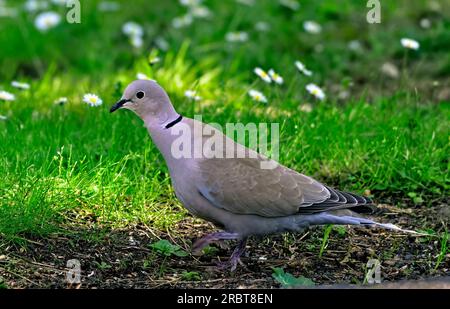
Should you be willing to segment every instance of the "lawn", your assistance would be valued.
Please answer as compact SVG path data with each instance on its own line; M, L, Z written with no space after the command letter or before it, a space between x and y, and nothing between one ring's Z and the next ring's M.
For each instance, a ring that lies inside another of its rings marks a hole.
M449 171L450 33L449 4L444 1L382 1L381 24L367 24L365 3L354 1L302 1L298 9L289 1L202 1L201 8L191 8L176 1L82 1L80 24L70 24L64 19L69 8L49 2L47 7L32 11L24 9L25 1L0 1L0 89L15 95L15 100L0 100L0 287L65 287L65 261L75 258L82 261L83 287L223 287L278 287L279 283L272 276L274 266L317 283L363 283L367 259L378 258L383 266L383 278L388 281L434 277L448 274ZM201 114L204 122L280 123L280 163L336 187L372 197L382 211L377 219L429 234L421 238L379 230L330 228L327 240L322 227L297 235L288 234L252 241L242 268L232 275L211 270L217 258L225 258L231 249L211 247L201 258L188 254L193 240L214 228L209 224L190 215L175 197L166 164L138 118L125 110L110 115L109 107L120 98L126 85L135 79L138 73L144 74L165 88L178 112L188 117ZM45 32L35 25L36 17L43 11L56 11L63 19ZM284 84L266 83L253 72L256 67L273 69L283 77ZM123 32L123 25L131 20L142 27L141 43ZM187 254L182 256L158 247L159 238L167 240ZM83 102L83 95L93 92L103 100L103 105L93 107ZM325 100L319 100L305 89L312 82L325 91ZM255 102L248 93L252 88L267 96L267 103ZM420 43L418 50L402 47L401 38L412 38ZM317 34L304 25L305 21L315 21L322 28ZM313 74L308 76L298 70L294 61L301 61ZM12 81L26 82L31 88L22 90L12 86ZM186 90L194 90L201 99L197 100L185 96ZM66 104L54 104L66 97ZM11 17L1 12L15 12Z

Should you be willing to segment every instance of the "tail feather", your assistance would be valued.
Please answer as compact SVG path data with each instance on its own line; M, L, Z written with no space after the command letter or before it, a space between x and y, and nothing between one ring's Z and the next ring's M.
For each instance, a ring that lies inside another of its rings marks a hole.
M326 224L349 225L368 225L377 226L386 229L398 231L411 234L424 235L412 230L403 229L393 224L389 223L380 223L369 219L356 216L352 216L348 215L340 216L328 213L321 213L315 214L310 216L309 225L322 225Z
M356 225L372 225L387 229L399 231L412 234L421 234L413 230L403 229L393 224L389 223L380 223L369 219L356 217L348 216L342 216L344 217L339 217L345 220L348 220L348 222L357 222ZM356 224L354 223L348 223L351 224Z

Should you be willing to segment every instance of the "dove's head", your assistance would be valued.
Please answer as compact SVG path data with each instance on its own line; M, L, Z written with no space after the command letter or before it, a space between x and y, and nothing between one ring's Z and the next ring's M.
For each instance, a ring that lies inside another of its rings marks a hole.
M137 80L128 85L128 86L125 90L121 100L111 107L110 111L111 113L121 108L130 110L137 114L142 119L149 122L158 121L159 123L163 123L171 119L175 115L177 115L173 107L167 94L162 87L158 85L155 81L149 80Z

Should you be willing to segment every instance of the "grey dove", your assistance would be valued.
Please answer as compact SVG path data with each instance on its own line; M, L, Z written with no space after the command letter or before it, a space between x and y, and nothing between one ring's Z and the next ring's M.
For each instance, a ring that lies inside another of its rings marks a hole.
M248 237L265 235L284 232L299 232L310 226L330 224L345 225L374 225L392 229L400 229L392 224L382 224L363 217L357 214L366 211L371 203L367 198L331 188L309 177L277 163L270 169L262 169L261 164L267 158L233 141L213 127L190 118L184 117L177 113L165 91L155 81L139 80L131 83L125 90L122 98L110 109L111 113L121 108L131 110L141 118L151 137L166 161L176 196L187 209L194 215L211 222L224 231L209 234L193 244L193 252L199 252L210 243L226 240L238 240L238 245L234 250L229 261L224 264L234 271L244 250ZM235 154L239 151L245 151L245 157L213 157L206 155L199 158L193 155L180 157L174 155L172 146L183 130L190 130L195 133L187 136L185 141L193 154L199 146L198 139L203 143L213 134L222 138L225 146L224 152L229 151ZM195 125L204 129L195 131Z

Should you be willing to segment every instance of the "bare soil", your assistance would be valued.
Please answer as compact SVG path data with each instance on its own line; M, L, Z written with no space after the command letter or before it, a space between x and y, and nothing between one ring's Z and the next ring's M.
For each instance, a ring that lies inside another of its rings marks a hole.
M272 278L272 267L281 267L291 274L312 279L317 285L352 284L363 284L368 260L374 258L381 261L382 282L392 282L449 276L450 254L445 252L442 262L437 265L442 244L438 237L420 237L377 228L347 227L344 233L333 229L323 256L318 257L323 237L323 228L317 227L299 234L276 235L262 239L252 239L248 244L246 253L242 260L245 266L239 266L235 272L219 270L216 266L217 261L225 261L231 253L234 243L229 243L228 248L215 245L217 249L198 257L190 255L183 257L159 255L149 245L162 238L179 245L188 252L194 240L216 229L212 225L190 217L177 224L176 228L166 233L157 232L146 225L140 225L120 230L109 230L89 229L74 232L71 237L62 234L44 238L30 237L23 245L4 241L0 242L0 284L10 288L277 288L281 285ZM395 207L384 204L378 205L380 211L372 217L380 221L397 224L404 228L417 230L432 229L437 232L447 231L450 214L447 200L439 200L431 207L419 206ZM69 285L66 280L66 262L71 259L77 259L81 262L82 276L80 285ZM197 272L196 276L188 276L184 272Z

